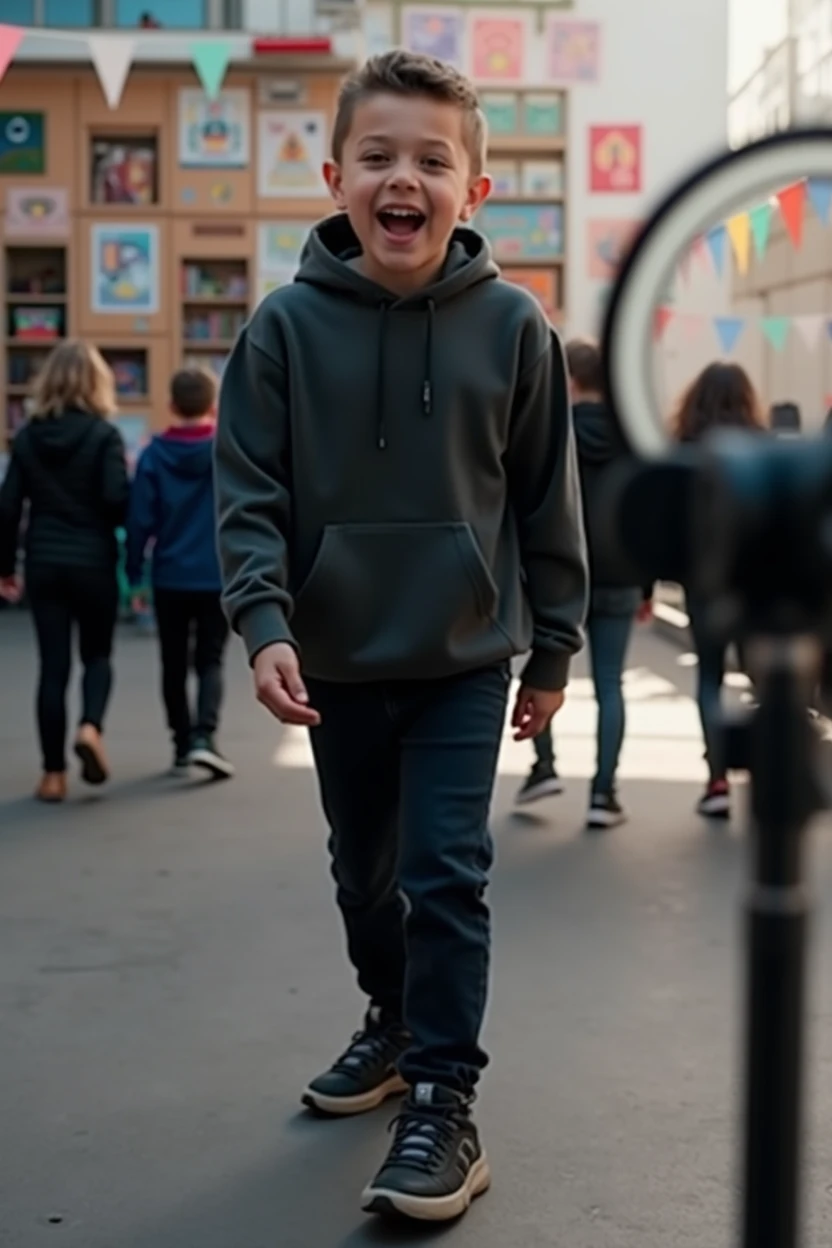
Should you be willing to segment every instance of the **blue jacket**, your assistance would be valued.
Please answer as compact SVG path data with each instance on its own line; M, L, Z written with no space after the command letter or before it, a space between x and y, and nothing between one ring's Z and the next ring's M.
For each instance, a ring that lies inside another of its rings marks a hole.
M221 576L216 548L213 471L213 426L203 423L193 426L174 427L153 438L139 458L131 493L127 530L127 577L133 587L140 583L148 546L153 539L152 564L152 584L158 588L214 592L221 591Z

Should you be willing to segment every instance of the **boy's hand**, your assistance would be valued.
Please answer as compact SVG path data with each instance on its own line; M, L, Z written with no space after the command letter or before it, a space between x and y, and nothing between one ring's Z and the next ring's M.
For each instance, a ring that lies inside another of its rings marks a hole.
M518 692L512 716L512 726L515 730L514 741L530 740L540 734L547 726L553 717L562 707L565 697L565 690L551 691L535 689L522 684Z
M317 726L321 721L318 713L308 705L308 695L301 676L297 652L290 644L281 642L267 646L256 655L253 666L256 695L259 702L283 723L311 727Z
M14 575L9 577L0 578L0 597L11 604L16 604L21 600L23 588L21 577Z

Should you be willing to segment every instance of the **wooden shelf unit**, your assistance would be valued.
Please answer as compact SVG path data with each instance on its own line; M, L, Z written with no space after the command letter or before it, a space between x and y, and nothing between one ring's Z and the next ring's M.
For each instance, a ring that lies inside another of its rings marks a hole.
M70 297L68 249L57 242L7 243L3 256L4 338L3 353L4 400L0 422L0 450L6 449L27 416L27 401L34 380L53 347L68 335Z
M185 256L180 261L179 285L180 291L180 325L182 362L199 364L219 374L249 314L251 295L251 264L247 256Z

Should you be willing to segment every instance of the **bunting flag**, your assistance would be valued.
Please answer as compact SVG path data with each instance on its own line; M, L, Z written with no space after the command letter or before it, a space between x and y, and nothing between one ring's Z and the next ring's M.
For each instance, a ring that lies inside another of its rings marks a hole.
M817 216L823 225L828 225L830 220L830 209L832 209L832 179L810 178L808 182L808 197Z
M751 231L749 214L745 211L731 217L727 223L727 230L735 257L739 273L743 275L748 272L750 257Z
M123 35L88 35L87 40L91 59L98 75L101 87L110 109L117 109L120 102L126 81L132 62L135 45L132 38Z
M654 318L654 339L659 342L664 335L667 328L674 315L673 311L670 307L664 306L660 306L656 311Z
M737 344L743 332L746 323L743 318L733 317L716 317L714 321L714 326L722 351L726 354L730 354Z
M822 315L802 315L793 318L793 323L808 349L815 349L819 342L827 319Z
M756 254L759 259L764 258L769 238L772 214L773 210L769 203L765 203L756 207L748 213L751 233L753 237Z
M722 277L724 271L727 231L725 225L719 225L710 230L707 235L707 243L717 274Z
M776 351L783 351L790 329L790 318L783 316L771 316L761 318L760 326L764 335Z
M806 200L807 196L807 184L805 180L784 189L778 193L777 198L783 220L795 248L800 248L802 242Z
M191 53L194 66L206 95L213 100L219 95L230 59L230 46L225 42L212 40L196 42L191 47Z
M26 32L22 28L5 24L0 24L0 80L1 82Z

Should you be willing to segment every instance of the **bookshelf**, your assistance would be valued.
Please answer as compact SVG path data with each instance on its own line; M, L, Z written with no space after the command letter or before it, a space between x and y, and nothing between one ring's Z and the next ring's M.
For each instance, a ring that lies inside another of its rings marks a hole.
M0 445L7 446L26 419L28 398L34 380L53 346L67 336L69 296L67 250L62 245L20 245L5 247L4 260L5 337L5 390Z
M187 365L201 365L221 376L226 360L249 314L250 286L249 262L247 258L189 258L182 259L180 272L181 338L183 363Z

